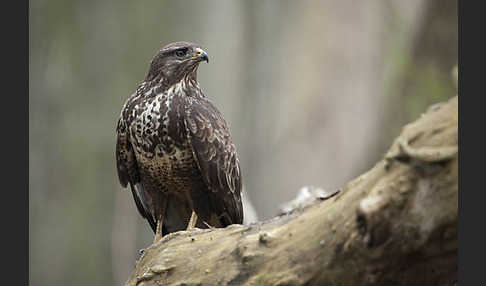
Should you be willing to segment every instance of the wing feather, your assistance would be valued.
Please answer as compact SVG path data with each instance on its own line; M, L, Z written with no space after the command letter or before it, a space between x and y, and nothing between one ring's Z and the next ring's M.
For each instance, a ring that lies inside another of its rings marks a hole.
M241 199L241 188L242 184L240 167L235 145L232 141L228 126L222 115L210 101L205 98L196 100L186 110L185 124L187 132L192 148L194 157L196 160L204 181L211 192L210 197L211 203L218 216L221 216L225 225L236 223L241 224L243 220L243 211Z
M149 223L155 234L156 228L156 224L148 206L148 202L143 190L142 186L140 183L140 177L135 154L129 139L129 134L122 118L120 118L117 125L116 161L118 177L121 185L125 188L129 184L132 195L139 212Z

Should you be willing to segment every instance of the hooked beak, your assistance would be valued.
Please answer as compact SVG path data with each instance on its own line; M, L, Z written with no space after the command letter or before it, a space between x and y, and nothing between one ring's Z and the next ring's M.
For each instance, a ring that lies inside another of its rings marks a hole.
M209 63L209 59L208 56L206 52L200 48L196 48L195 50L195 54L200 60L201 61L207 61L205 62Z

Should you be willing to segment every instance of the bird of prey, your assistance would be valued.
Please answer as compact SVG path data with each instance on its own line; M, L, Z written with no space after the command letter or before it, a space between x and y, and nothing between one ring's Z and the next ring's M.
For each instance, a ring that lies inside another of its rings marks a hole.
M147 220L155 234L154 242L160 240L162 236L172 232L194 228L223 227L233 224L241 224L243 220L243 211L241 199L242 181L240 167L235 145L232 141L228 125L220 112L204 94L197 80L197 70L200 62L204 61L209 62L207 53L197 44L186 42L175 42L165 46L156 53L151 62L146 78L124 104L117 125L116 162L119 181L124 188L129 185L138 211Z

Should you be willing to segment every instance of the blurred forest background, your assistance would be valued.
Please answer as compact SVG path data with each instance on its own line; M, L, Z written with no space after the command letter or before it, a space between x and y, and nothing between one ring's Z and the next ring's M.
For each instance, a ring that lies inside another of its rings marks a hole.
M261 221L275 216L281 204L294 198L300 187L311 185L333 190L373 166L383 155L404 124L418 117L428 105L445 100L458 94L453 75L458 60L457 0L304 1L94 1L30 0L30 33L29 176L30 284L35 285L122 285L133 268L139 251L153 241L148 223L139 216L130 193L119 186L115 165L115 126L123 103L145 76L152 56L160 47L170 42L182 40L198 43L209 53L210 62L199 67L199 81L205 92L220 109L229 123L239 152L246 191Z

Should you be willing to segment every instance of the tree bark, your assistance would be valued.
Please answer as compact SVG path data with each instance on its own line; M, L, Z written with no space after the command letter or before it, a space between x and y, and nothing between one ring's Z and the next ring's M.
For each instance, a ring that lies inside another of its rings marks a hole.
M458 168L458 101L457 96L446 102L432 106L418 120L405 126L382 161L378 162L373 168L344 186L339 194L325 200L318 200L309 206L295 209L291 212L266 221L245 226L233 225L223 229L185 231L169 234L158 243L146 249L125 285L357 285L455 285L457 278Z

